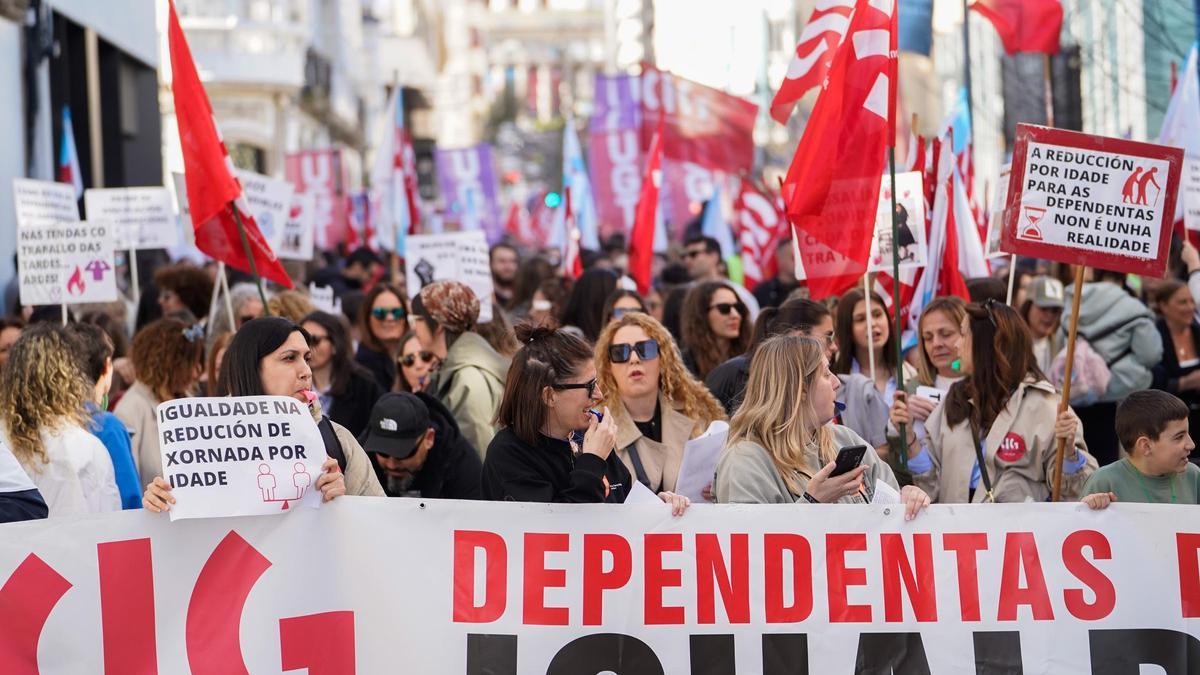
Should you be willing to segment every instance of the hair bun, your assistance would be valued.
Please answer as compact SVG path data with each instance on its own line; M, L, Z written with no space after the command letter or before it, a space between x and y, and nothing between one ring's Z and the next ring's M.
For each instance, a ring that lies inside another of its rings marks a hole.
M523 345L541 341L554 336L558 331L558 327L557 323L550 319L539 322L530 320L521 321L514 329L516 339Z

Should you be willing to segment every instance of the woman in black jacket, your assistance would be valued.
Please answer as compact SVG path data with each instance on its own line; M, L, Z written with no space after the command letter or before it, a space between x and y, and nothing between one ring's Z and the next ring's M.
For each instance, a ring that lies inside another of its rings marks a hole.
M522 345L509 368L503 397L496 419L501 428L490 444L483 463L482 488L484 499L552 503L623 503L632 487L632 477L614 451L617 427L606 409L601 414L593 410L603 397L597 383L592 349L580 338L555 328L524 323L516 327L516 336ZM659 496L680 515L689 503L687 498L663 491Z
M1163 346L1163 356L1161 362L1153 367L1153 388L1163 390L1176 395L1188 405L1191 429L1200 428L1200 323L1196 319L1196 304L1187 285L1177 280L1169 280L1162 283L1155 293L1155 300L1160 316L1157 323ZM1192 461L1200 461L1200 450L1193 450Z
M300 325L313 337L312 358L309 364L312 371L314 391L318 394L323 413L356 436L361 435L368 423L372 407L384 392L369 371L356 362L353 355L347 329L341 318L325 312L317 311L306 315Z

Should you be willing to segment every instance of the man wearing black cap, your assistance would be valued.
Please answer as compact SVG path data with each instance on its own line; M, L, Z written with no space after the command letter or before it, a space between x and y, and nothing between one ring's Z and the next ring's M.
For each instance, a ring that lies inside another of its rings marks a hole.
M475 450L460 432L451 414L436 398L424 393L387 393L377 401L371 412L369 424L359 441L374 461L380 481L389 497L407 497L465 499L481 499L481 463Z

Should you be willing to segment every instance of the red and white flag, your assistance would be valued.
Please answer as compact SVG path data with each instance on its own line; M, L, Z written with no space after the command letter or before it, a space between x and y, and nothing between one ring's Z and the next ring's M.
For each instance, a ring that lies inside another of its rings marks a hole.
M197 248L211 257L239 270L250 273L250 263L242 245L235 215L240 218L258 274L290 289L293 282L261 233L250 211L227 150L222 140L207 96L200 80L174 5L170 0L168 35L172 73L172 88L184 163L188 201Z
M410 133L404 121L403 87L397 86L389 102L388 114L371 173L371 202L375 235L372 244L387 251L394 251L400 256L404 255L407 234L417 234L420 222L420 211L414 150Z
M636 283L638 292L644 296L650 291L656 232L658 226L659 194L662 177L662 150L664 119L660 112L657 130L650 144L633 226L630 235L628 261L629 273Z
M748 179L742 178L741 185L734 207L739 230L743 283L747 289L752 290L761 282L773 278L777 273L776 248L789 235L790 227L785 214L774 197L763 192Z
M831 66L835 54L847 31L855 4L854 0L819 0L802 32L784 79L771 104L770 113L773 119L782 124L786 124L796 104L806 93L822 84Z
M896 27L895 4L892 0L859 0L842 45L837 51L822 92L809 119L782 188L789 219L795 228L812 298L817 300L841 293L857 284L866 270L871 247L887 147L894 142L896 51Z

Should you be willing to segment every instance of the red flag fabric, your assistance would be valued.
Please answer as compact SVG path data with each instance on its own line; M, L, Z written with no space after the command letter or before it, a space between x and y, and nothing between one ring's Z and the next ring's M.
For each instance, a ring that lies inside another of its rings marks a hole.
M748 179L742 177L740 190L735 202L735 220L738 224L744 286L751 291L761 282L774 277L778 272L776 256L776 250L780 242L788 235L790 228L786 215L772 196L762 191Z
M292 289L293 283L260 231L243 197L242 187L234 174L234 167L222 140L207 96L201 83L172 0L169 4L168 36L172 71L172 88L184 163L187 193L197 248L211 257L239 270L250 273L250 266L242 245L235 218L235 208L242 222L258 275Z
M651 273L654 254L654 242L658 216L658 206L661 178L663 123L663 118L660 114L657 132L651 142L648 153L648 158L637 206L635 220L630 236L628 263L630 276L636 281L638 292L644 296L649 292L651 285Z
M817 300L840 294L856 284L866 271L872 239L890 129L895 61L895 2L859 0L842 47L838 49L822 92L801 139L782 187L789 219L794 226L812 298Z
M829 70L838 47L846 33L855 4L853 0L835 0L821 3L816 6L799 38L793 58L778 91L772 101L770 111L771 117L781 124L786 124L797 102L809 91L821 85Z
M565 231L561 267L561 273L566 277L573 279L578 279L582 276L583 270L580 249L580 241L581 237L572 207L571 190L568 186L564 191L564 211Z
M1006 52L1010 55L1020 52L1055 54L1060 51L1060 36L1063 20L1063 8L1060 0L975 0L969 7L989 20L998 32Z

